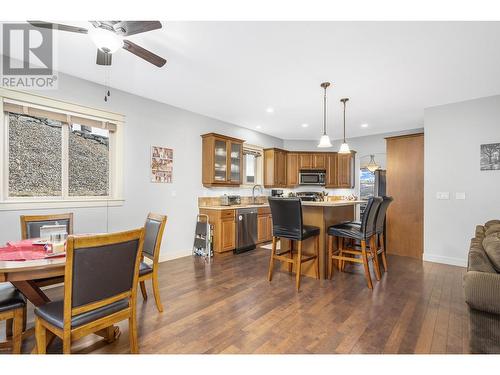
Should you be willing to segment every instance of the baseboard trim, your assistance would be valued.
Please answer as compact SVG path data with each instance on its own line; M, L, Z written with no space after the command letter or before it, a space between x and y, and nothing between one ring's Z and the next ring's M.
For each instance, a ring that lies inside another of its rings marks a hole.
M443 256L425 253L423 255L423 260L425 261L439 263L457 266L464 267L468 266L467 265L467 261L466 259L450 257Z
M173 253L170 252L164 255L160 253L159 260L160 263L163 262L179 258L190 256L192 255L191 252L181 251Z

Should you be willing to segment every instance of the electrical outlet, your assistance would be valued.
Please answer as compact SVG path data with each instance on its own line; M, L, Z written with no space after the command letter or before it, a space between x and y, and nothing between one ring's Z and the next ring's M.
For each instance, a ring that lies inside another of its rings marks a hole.
M439 200L449 200L449 192L437 192L436 194L436 198Z
M466 199L466 195L465 192L456 192L455 195L455 199L458 200L464 200Z

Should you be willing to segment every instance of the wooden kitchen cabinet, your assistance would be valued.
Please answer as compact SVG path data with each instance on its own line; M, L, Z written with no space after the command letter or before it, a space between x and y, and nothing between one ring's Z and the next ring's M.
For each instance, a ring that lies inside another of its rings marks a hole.
M338 155L335 151L335 153L328 153L327 158L326 156L327 161L326 176L326 183L325 187L328 188L337 188L339 184L338 179Z
M299 156L299 169L312 169L313 167L313 155L310 153L300 153Z
M322 153L314 153L312 156L312 168L315 169L320 169L325 170L326 168L326 155Z
M287 151L281 149L273 148L271 149L264 149L264 187L269 188L279 187L283 188L287 186Z
M258 208L257 225L257 243L268 242L272 240L272 218L269 207Z
M202 184L207 187L222 186L238 186L242 183L243 163L243 140L238 139L214 133L209 133L202 136Z
M217 210L204 208L200 208L198 213L208 215L210 224L213 225L213 250L218 253L234 250L236 246L236 231L235 210L231 209Z
M354 160L355 152L351 152L350 154L338 154L338 188L354 188L354 177L355 179Z
M299 166L298 164L299 160L299 156L297 153L293 153L289 152L287 155L286 170L286 178L287 182L286 183L287 187L294 187L298 185L299 183Z
M353 151L349 154L328 153L326 159L326 169L327 173L326 178L326 188L354 188L355 171L354 168L355 152Z

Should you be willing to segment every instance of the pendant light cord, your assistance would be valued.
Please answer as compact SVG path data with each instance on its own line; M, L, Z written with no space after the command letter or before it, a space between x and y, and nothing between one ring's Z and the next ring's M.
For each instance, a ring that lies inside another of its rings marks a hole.
M326 92L327 88L326 86L324 89L324 131L323 135L326 135L326 123L327 113L326 115L327 109L327 96Z
M343 143L346 143L345 137L346 131L345 118L346 106L346 102L350 99L348 98L342 98L340 101L342 102L344 106L343 111Z

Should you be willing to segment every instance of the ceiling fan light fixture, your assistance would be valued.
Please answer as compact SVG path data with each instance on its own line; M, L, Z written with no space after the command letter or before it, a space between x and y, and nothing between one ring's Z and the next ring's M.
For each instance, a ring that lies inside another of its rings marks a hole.
M115 53L119 49L123 47L123 39L113 31L101 28L93 28L89 29L88 33L91 39L98 49L106 53Z

